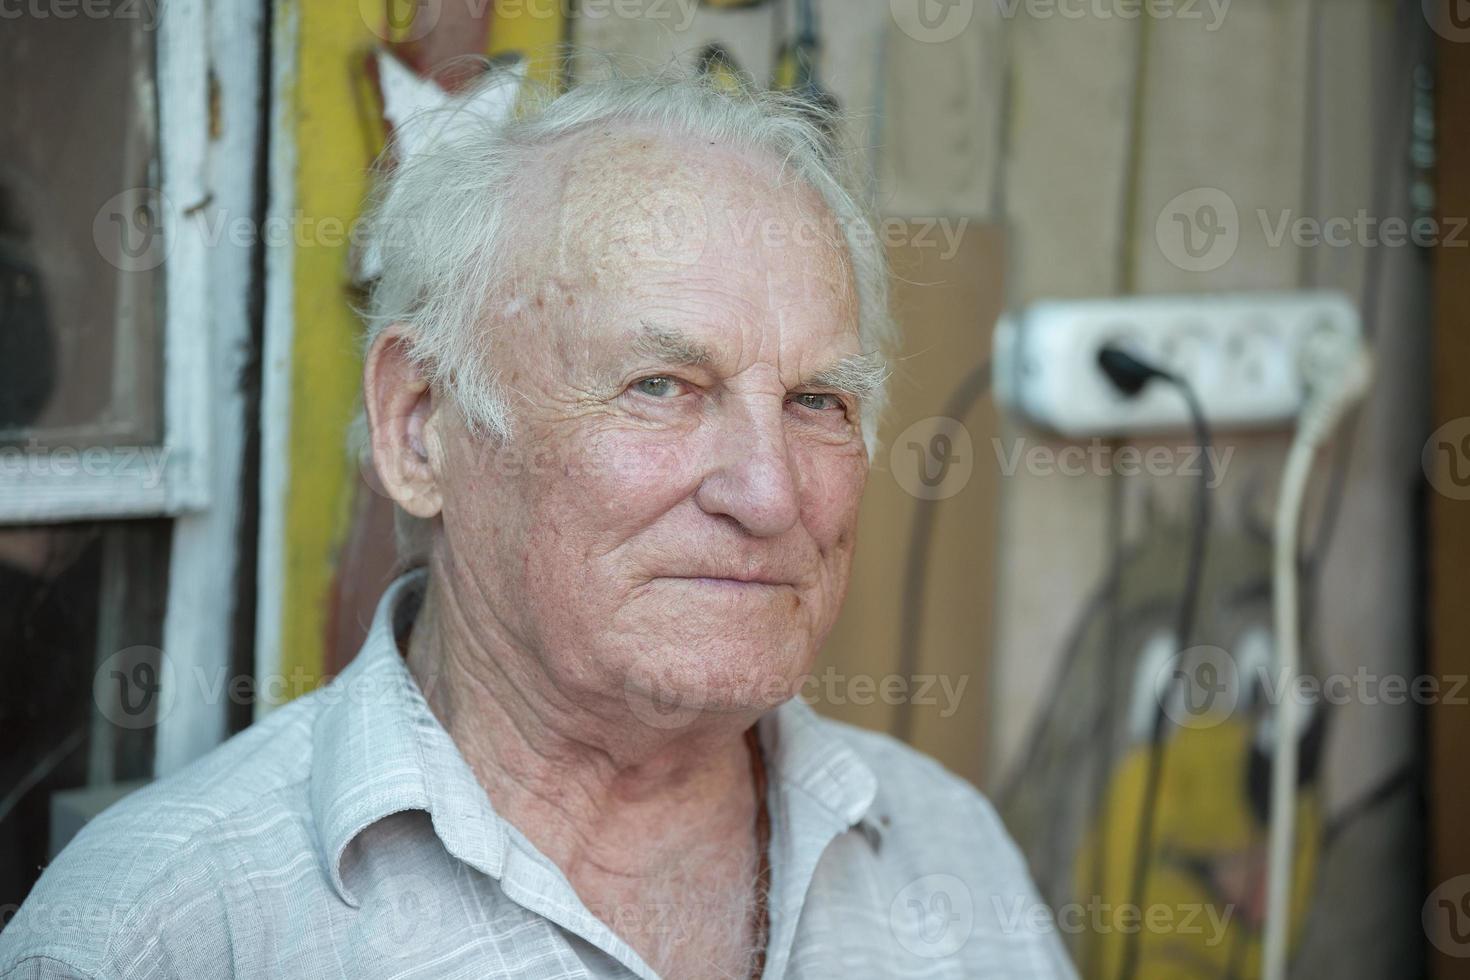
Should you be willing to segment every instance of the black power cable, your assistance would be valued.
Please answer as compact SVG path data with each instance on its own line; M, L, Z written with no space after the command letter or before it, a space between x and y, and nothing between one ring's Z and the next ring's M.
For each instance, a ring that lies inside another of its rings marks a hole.
M1209 487L1212 480L1210 453L1212 442L1207 420L1192 386L1184 378L1150 364L1117 347L1107 346L1099 353L1098 365L1120 391L1132 398L1155 379L1174 386L1186 400L1204 463L1194 500L1185 579L1178 612L1176 640L1180 652L1190 647L1198 608L1210 515ZM1136 907L1141 905L1152 864L1153 841L1162 780L1166 723L1165 705L1172 692L1172 677L1170 687L1159 693L1150 736L1149 755L1129 896ZM1119 975L1122 980L1130 980L1137 973L1139 930L1127 934Z

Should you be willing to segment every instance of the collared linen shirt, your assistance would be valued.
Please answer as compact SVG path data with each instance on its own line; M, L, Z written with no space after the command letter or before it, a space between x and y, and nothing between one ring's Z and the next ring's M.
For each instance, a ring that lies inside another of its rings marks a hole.
M188 768L131 795L93 820L50 866L0 937L0 977L196 978L652 978L657 975L615 931L630 915L656 916L655 927L679 931L697 909L647 908L588 909L561 871L497 811L410 675L395 636L395 611L417 606L400 600L419 583L407 575L386 593L359 657L329 685L280 709ZM1074 974L1017 850L984 797L940 765L888 737L823 719L798 699L763 716L757 727L767 762L771 884L765 978L1070 977Z

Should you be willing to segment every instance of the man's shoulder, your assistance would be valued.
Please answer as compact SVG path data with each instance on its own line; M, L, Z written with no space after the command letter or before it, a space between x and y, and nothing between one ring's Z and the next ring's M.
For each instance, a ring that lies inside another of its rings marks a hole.
M921 808L941 802L993 811L986 797L968 780L951 771L936 759L888 734L824 717L823 722L833 734L855 751L877 777L880 795L902 798Z
M879 825L880 878L891 890L890 897L940 895L968 917L970 934L985 938L969 948L982 951L988 966L1005 975L1072 978L1076 976L1052 922L1050 910L1038 895L1025 859L989 800L975 786L931 757L888 735L827 719L826 724L862 758L876 777L877 791L869 814ZM910 937L910 952L918 945L930 950L927 917L919 935Z
M1030 882L1024 861L991 802L979 789L932 757L887 734L832 719L822 719L832 732L856 752L877 778L877 791L871 813L902 842L902 847L940 854L965 853L985 862L991 871L1008 870L1016 874L1029 891Z
M273 712L175 773L146 786L119 801L88 824L62 854L104 847L150 834L165 834L177 844L196 837L208 837L227 821L245 811L283 806L292 789L303 788L311 769L312 730L319 708L318 695L309 695Z
M52 862L0 936L0 976L92 976L128 972L126 960L162 955L158 945L170 929L227 929L228 873L250 862L251 847L270 835L287 839L291 823L302 833L310 822L307 787L311 760L311 733L317 710L314 697L308 696L282 708L174 774L135 791L94 818Z

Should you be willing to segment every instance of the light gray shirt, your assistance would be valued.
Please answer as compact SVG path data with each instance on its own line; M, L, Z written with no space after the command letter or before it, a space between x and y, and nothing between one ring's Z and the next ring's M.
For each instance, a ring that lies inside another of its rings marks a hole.
M497 812L453 742L432 714L399 652L393 615L414 580L405 576L385 594L361 654L333 683L278 710L185 770L130 796L95 819L47 870L0 938L0 977L206 978L213 977L653 978L657 976L615 930L632 915L659 917L656 926L677 931L694 911L660 907L588 910L560 870ZM970 784L887 736L824 720L798 699L767 714L757 726L767 761L771 884L765 977L1073 977L1050 915L1034 891L1021 857L986 800Z

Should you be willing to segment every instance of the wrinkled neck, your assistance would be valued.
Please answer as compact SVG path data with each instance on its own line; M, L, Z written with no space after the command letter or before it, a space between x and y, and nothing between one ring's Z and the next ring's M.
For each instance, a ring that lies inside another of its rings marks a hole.
M674 731L639 722L624 693L558 691L536 652L522 649L459 593L441 569L431 574L406 639L408 665L434 714L452 738L498 811L574 880L580 870L635 878L662 874L666 863L699 848L749 842L758 809L752 769L752 742L745 736L754 720L727 714L696 718Z

